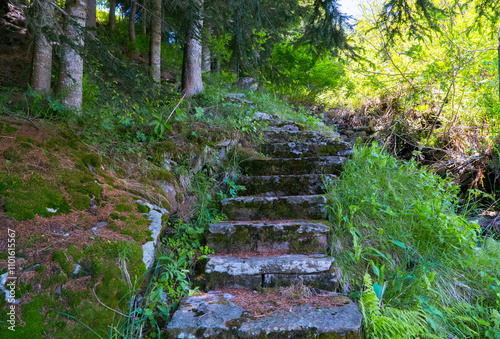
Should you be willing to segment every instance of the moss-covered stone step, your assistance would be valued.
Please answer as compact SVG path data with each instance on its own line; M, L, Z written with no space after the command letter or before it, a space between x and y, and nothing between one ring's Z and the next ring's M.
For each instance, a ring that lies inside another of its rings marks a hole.
M346 161L346 157L334 156L327 156L323 157L290 158L258 159L252 159L241 163L241 166L246 174L250 176L288 175L317 174L340 174Z
M325 205L327 201L325 196L319 195L311 195L307 196L266 197L243 197L231 198L222 200L222 210L230 220L260 220L269 219L273 220L310 219L320 220L326 218L326 212Z
M325 192L324 187L325 181L333 182L337 177L337 176L330 174L323 175L317 174L312 175L286 175L264 176L244 176L238 179L237 184L240 185L245 186L245 190L239 192L239 196L287 196L323 194Z
M224 253L232 253L244 251L264 252L269 253L277 251L286 251L289 253L300 253L305 254L320 253L328 249L327 234L331 227L328 223L292 221L293 222L255 222L245 221L241 222L235 221L225 221L212 224L209 227L209 233L207 237L207 246L219 254Z
M264 287L289 286L298 283L320 289L333 291L337 289L338 285L335 275L331 268L334 261L334 257L328 257L322 254L310 255L291 254L272 257L252 257L242 258L230 256L211 256L205 268L206 278L206 288L210 289L229 288L242 288L259 289Z
M315 131L287 131L275 129L270 129L263 132L269 141L274 142L326 142L329 138Z
M263 144L259 147L259 151L268 156L280 158L297 158L317 156L328 156L339 155L343 156L352 155L352 147L350 144L343 141L330 139L324 142L305 142L267 143Z
M303 304L303 300L289 301L286 309L278 303L279 296L275 295L269 296L268 301L260 293L256 294L249 291L247 299L224 291L213 293L201 293L185 299L181 301L179 309L175 312L167 328L167 338L199 338L222 339L251 338L280 339L286 338L293 339L321 338L348 339L361 339L362 316L355 304L345 297L326 295L315 299L324 299L325 308L319 305ZM264 299L263 304L274 305L274 308L267 307L265 315L259 310L246 309L249 300Z

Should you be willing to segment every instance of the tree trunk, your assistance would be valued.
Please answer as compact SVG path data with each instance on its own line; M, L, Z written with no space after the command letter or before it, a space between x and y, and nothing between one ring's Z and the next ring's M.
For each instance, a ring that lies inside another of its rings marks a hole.
M142 11L141 22L142 34L145 35L147 34L147 17L146 4L146 0L143 0L142 3Z
M54 18L54 10L48 0L36 2L33 9L35 13L36 19L41 21L36 24L35 38L30 84L34 91L45 92L50 91L51 85L52 48L52 44L48 41L46 36L43 31L44 27L52 25Z
M96 0L87 0L87 8L86 27L96 27Z
M182 90L187 97L200 93L203 89L201 63L202 65L202 48L200 31L203 26L203 20L201 14L203 0L198 0L197 4L199 12L194 16L198 18L190 24L191 28L189 33L188 31L188 38L184 48L182 79Z
M151 28L149 64L151 68L151 75L154 80L161 82L161 22L160 18L161 12L161 8L162 0L153 0L153 14L151 17Z
M82 104L82 89L83 67L83 60L78 51L68 44L63 44L63 54L59 69L58 90L64 96L62 103L67 107L79 109ZM85 28L86 10L86 0L67 0L65 9L70 17L66 17L65 21L64 32L66 38L73 42L75 46L83 47L83 29Z
M115 14L116 8L116 0L110 0L109 2L110 6L109 13L109 27L111 31L113 31L115 30L116 22L116 12Z
M211 25L209 24L205 24L206 37L205 37L202 49L202 71L206 72L210 72L211 70L211 53L209 43L210 43L211 31Z
M135 30L135 23L136 9L137 5L136 0L132 0L131 4L129 20L129 39L132 44L134 42L136 37Z

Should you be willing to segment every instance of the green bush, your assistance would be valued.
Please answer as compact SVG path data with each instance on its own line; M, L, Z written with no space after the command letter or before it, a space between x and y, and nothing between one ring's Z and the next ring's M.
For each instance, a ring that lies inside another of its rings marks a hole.
M492 239L483 243L482 249L478 249L478 227L456 213L458 207L457 188L448 180L444 180L423 168L419 168L415 161L399 162L375 144L370 147L356 149L352 160L347 163L341 178L328 192L330 217L337 226L333 229L331 254L335 257L340 279L345 292L353 292L352 296L359 296L364 284L366 288L361 300L365 314L367 332L374 338L426 338L429 331L437 335L450 335L458 337L491 338L500 335L500 319L497 311L500 305L500 266L494 263L500 259L500 245ZM372 284L364 276L368 272L376 283ZM370 293L378 298L375 303Z

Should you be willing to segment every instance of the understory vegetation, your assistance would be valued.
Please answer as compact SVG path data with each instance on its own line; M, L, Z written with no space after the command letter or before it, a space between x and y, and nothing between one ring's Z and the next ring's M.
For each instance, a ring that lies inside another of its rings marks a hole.
M414 159L407 161L399 161L374 142L371 147L359 147L355 150L353 159L347 163L339 182L329 189L331 221L337 226L332 231L332 246L331 253L337 260L336 264L344 292L359 298L365 319L367 336L375 338L496 338L500 335L500 265L500 243L489 237L483 237L477 224L468 222L465 216L457 213L460 207L457 195L458 187L453 186L449 179L443 179L424 168L420 168Z

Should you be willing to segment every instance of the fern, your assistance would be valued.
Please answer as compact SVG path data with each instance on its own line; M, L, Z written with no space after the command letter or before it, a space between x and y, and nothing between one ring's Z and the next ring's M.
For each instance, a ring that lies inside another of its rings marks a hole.
M367 272L364 277L365 286L365 290L360 299L362 312L364 317L366 334L368 338L381 339L388 339L431 338L441 338L439 335L433 334L432 330L427 323L425 313L420 306L417 310L404 310L388 307L381 308L379 300L374 290L372 280Z

